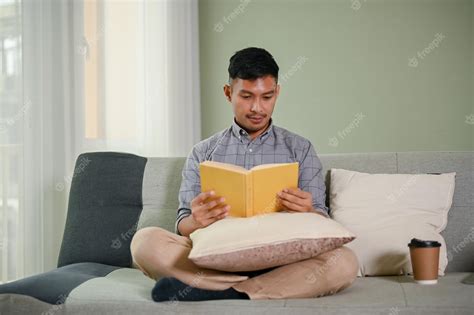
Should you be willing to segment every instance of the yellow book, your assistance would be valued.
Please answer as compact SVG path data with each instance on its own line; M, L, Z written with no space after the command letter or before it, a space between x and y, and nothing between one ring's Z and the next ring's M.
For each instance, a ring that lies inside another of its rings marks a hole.
M278 201L276 194L280 191L286 188L298 188L298 162L286 163L264 164L256 166L249 170L236 165L211 161L205 161L200 164L201 190L204 191L214 190L217 196L223 197L226 199L225 203L231 206L229 215L235 217L248 217L260 214L274 212L281 210L282 206Z

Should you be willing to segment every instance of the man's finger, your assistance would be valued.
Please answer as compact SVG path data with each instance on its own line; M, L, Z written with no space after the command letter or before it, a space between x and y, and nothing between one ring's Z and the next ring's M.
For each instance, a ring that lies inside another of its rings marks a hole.
M217 206L225 202L225 198L223 197L218 198L220 199L215 199L206 203L202 204L204 205L199 206L200 210L200 211L204 211L209 212L207 211L211 210Z
M206 218L211 219L209 218L214 218L225 214L230 208L230 206L226 205L223 206L218 208L215 208L208 212L208 213L206 216Z
M299 189L291 188L286 188L288 189L284 189L283 191L301 198L305 198L305 200L308 196L308 193L305 191Z
M200 219L201 220L205 220L209 218L209 212L217 207L222 204L224 204L221 206L225 206L224 201L225 203L225 198L221 197L220 198L203 204L204 205L196 206L193 209L193 213L197 213L196 214Z
M210 197L215 196L215 191L213 190L208 190L210 191L203 192L197 195L193 200L193 204L196 205L201 205L206 199Z
M279 199L285 200L298 205L303 206L304 206L304 199L300 197L295 196L291 194L283 192L281 192L277 195L281 198Z
M210 225L219 220L221 219L218 217L212 217L214 218L206 219L204 221L204 226L206 227Z
M295 204L286 200L281 199L283 200L281 200L282 205L288 209L288 210L292 210L300 212L305 212L305 209L301 206L297 204Z

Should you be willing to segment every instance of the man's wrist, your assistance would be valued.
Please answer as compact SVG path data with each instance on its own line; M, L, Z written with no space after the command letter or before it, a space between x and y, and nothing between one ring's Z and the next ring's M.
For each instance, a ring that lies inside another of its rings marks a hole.
M200 226L197 221L195 221L193 216L191 214L181 219L177 227L178 232L183 236L187 236L188 237L191 233L200 228Z

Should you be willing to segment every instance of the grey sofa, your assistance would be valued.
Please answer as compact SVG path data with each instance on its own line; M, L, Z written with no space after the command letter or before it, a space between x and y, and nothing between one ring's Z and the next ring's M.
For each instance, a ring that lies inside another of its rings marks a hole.
M473 181L474 152L417 152L320 155L327 176L330 168L340 168L375 173L432 173L457 172L454 202L449 214L448 224L443 234L447 242L449 261L446 275L440 278L438 285L424 286L415 284L409 276L397 276L357 278L351 287L335 295L309 299L265 300L258 301L236 300L154 303L150 295L154 282L138 270L131 268L130 242L136 230L148 226L159 226L173 232L177 205L177 194L181 179L181 171L185 158L146 158L124 153L100 152L83 154L78 158L70 192L67 221L57 269L0 286L0 314L130 314L153 313L232 314L268 313L333 314L474 314L474 286L461 283L461 279L474 271L474 222Z

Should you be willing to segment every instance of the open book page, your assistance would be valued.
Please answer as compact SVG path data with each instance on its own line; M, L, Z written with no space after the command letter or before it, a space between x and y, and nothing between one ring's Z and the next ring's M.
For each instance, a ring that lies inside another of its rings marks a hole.
M205 161L200 164L201 191L215 190L217 196L221 196L225 198L227 204L231 207L229 215L236 217L245 217L263 213L275 212L282 208L277 202L276 194L284 188L296 188L298 183L298 163L289 163L267 164L256 166L249 171L242 167L230 164L211 161Z
M286 188L298 188L298 162L294 163L274 164L266 164L252 169L253 195L253 208L250 212L254 215L275 212L281 209L281 205L277 201L276 193Z
M201 183L201 191L206 191L213 190L216 192L216 196L221 196L226 198L225 203L231 207L230 210L229 215L237 217L246 217L246 176L248 172L245 168L237 167L238 169L231 167L222 167L222 165L215 165L216 161L211 164L205 162L201 163L200 167Z

